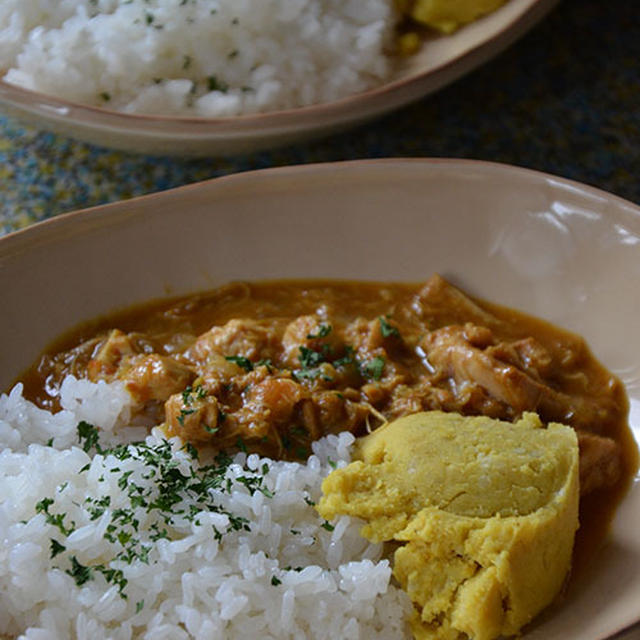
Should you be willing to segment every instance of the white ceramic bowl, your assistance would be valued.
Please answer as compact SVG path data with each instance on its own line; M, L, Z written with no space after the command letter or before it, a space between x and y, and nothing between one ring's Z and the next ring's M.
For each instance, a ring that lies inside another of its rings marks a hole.
M391 82L372 90L333 103L256 115L209 119L132 115L77 104L16 87L0 80L0 109L43 128L96 144L135 152L184 155L228 155L265 149L337 132L385 113L439 89L496 55L528 30L556 4L558 0L509 0L503 7L449 36L432 36L417 55L408 58L398 70Z
M0 388L5 389L54 337L79 322L137 302L204 289L232 280L304 277L420 281L436 270L473 294L536 314L585 335L596 355L625 381L631 400L631 424L640 440L640 294L640 208L596 189L540 173L497 164L452 160L384 160L285 168L235 175L133 200L64 215L0 239L0 289L3 293L3 312L0 316ZM589 575L575 585L561 608L546 616L527 633L527 640L600 640L640 620L640 480L639 476L617 512L608 544L594 560Z

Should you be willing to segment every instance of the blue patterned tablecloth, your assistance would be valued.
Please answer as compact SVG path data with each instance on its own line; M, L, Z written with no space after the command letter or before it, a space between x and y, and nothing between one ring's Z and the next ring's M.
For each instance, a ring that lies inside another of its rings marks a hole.
M600 187L640 204L640 13L636 2L627 0L564 0L547 18L500 56L440 92L370 124L339 135L278 150L222 159L187 159L130 154L89 145L31 128L0 115L0 235L59 213L144 194L234 172L274 166L375 157L453 157L481 159L509 163L545 171Z

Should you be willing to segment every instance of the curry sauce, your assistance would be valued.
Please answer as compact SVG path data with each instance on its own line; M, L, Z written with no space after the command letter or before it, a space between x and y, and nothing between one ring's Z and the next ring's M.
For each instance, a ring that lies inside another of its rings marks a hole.
M163 423L166 431L196 445L212 445L217 448L240 447L278 458L302 459L310 453L310 442L326 434L349 430L361 436L385 421L422 411L437 410L515 421L526 411L536 411L544 422L566 423L577 430L580 448L581 507L585 523L578 538L577 555L586 554L602 534L637 465L636 447L627 425L628 404L622 383L596 361L582 338L543 321L503 307L473 299L435 274L424 284L299 281L231 284L201 295L144 306L85 325L58 341L23 378L26 396L44 408L58 409L57 389L66 374L97 380L122 381L135 400L135 420L148 424Z

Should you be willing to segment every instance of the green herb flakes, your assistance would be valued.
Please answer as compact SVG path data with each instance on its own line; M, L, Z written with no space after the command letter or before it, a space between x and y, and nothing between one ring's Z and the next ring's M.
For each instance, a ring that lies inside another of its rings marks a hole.
M332 326L327 324L320 324L317 333L311 333L307 335L307 339L314 339L323 338L329 335L332 330Z
M382 376L385 365L385 360L382 356L377 356L364 363L361 368L364 376L371 378L374 380L379 380Z
M218 91L224 93L228 92L229 86L221 81L215 76L209 76L207 79L207 86L209 91Z
M83 565L78 561L76 556L72 556L70 560L71 562L71 568L65 572L72 577L78 586L80 586L84 584L92 578L92 571L91 567Z
M187 522L200 526L201 514L213 513L225 516L228 525L212 527L212 537L221 543L229 531L251 531L250 521L220 504L220 493L242 490L253 494L259 492L269 499L275 496L264 480L271 466L264 462L257 471L246 470L239 476L228 472L233 459L224 452L218 453L210 464L198 466L197 451L190 445L183 446L183 455L177 455L169 441L164 440L152 445L142 442L108 448L101 448L98 429L83 421L77 427L79 440L84 450L97 452L101 456L109 477L105 482L105 488L116 486L120 493L115 500L112 495L90 496L77 506L83 508L91 521L107 518L103 537L112 546L109 560L85 563L75 555L65 556L67 548L65 540L76 528L68 513L58 512L56 499L46 496L36 503L34 509L62 534L63 538L50 538L50 558L59 560L62 568L80 586L100 575L110 584L116 586L121 597L127 599L127 581L123 566L139 562L150 564L155 562L154 546L157 541L163 539L179 539ZM189 404L204 396L204 389L196 387L185 391L184 402ZM245 445L239 437L237 446L246 451Z
M400 334L397 328L390 324L385 317L381 316L377 319L379 320L381 333L383 337L389 337L391 336L400 338Z
M82 448L86 453L94 449L99 453L102 453L98 444L99 434L97 428L85 421L80 421L77 426L78 439Z
M55 557L66 550L66 547L54 539L50 539L50 559Z
M225 356L225 359L230 362L234 363L249 372L253 371L253 365L249 359L245 357L241 356Z

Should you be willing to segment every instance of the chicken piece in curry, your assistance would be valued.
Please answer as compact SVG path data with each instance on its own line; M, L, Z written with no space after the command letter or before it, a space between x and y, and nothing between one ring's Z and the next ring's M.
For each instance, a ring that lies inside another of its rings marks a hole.
M152 424L163 422L167 432L195 445L211 445L220 449L239 446L280 458L306 458L311 440L347 429L360 436L383 422L412 413L434 409L513 421L527 411L536 411L544 422L562 422L577 429L581 454L580 481L582 494L618 485L634 466L626 422L628 405L622 383L595 360L582 338L516 311L474 300L436 274L422 285L333 282L284 282L228 285L213 292L123 314L100 325L82 329L49 352L27 376L25 392L43 407L57 409L56 390L66 373L95 380L122 381L133 397L138 418Z

